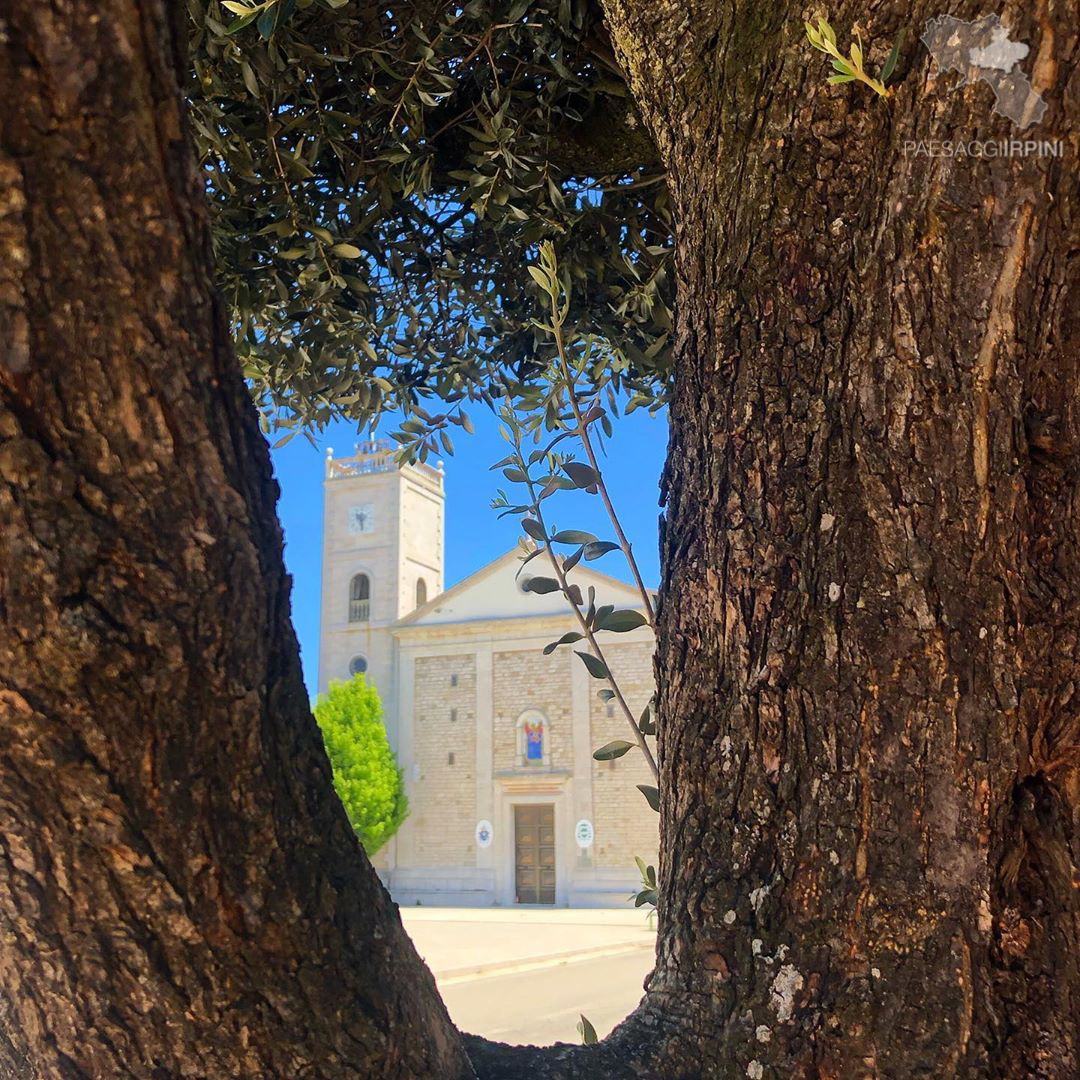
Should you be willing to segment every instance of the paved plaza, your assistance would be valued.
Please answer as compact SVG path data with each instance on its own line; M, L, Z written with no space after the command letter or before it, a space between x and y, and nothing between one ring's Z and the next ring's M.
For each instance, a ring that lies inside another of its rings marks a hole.
M404 925L435 977L453 1020L463 1030L506 1042L546 1044L558 1041L579 1041L576 1026L579 1015L584 1012L602 1037L635 1007L643 993L642 982L652 967L655 936L643 911L628 907L616 909L505 908L402 908Z

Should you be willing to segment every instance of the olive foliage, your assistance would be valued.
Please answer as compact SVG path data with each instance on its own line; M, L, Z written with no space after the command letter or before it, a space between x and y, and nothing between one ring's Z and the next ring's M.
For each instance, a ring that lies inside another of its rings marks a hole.
M592 374L620 400L655 406L665 396L671 327L670 216L663 172L629 97L595 3L588 0L486 0L373 4L350 0L188 0L193 32L192 118L208 186L220 283L231 311L237 348L267 428L310 431L341 415L367 426L387 410L402 410L406 419L397 437L406 453L424 458L440 442L450 452L449 425L468 424L463 405L535 391L552 359L550 339L534 318L544 307L543 292L526 271L544 241L552 245L572 299L566 333L600 342Z

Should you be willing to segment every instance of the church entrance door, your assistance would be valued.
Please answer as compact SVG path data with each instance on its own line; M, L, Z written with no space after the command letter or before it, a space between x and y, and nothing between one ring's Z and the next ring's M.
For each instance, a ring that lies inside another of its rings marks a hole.
M515 805L515 874L516 902L522 904L555 904L555 837L553 804Z

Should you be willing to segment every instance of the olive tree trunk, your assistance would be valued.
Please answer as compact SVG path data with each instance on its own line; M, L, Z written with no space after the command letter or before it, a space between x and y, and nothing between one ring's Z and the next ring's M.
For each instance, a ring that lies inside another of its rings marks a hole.
M662 876L658 962L641 1006L600 1048L511 1049L457 1036L337 804L300 678L268 461L209 286L207 235L178 101L183 13L159 0L0 3L0 293L0 1074L15 1077L497 1077L1072 1078L1080 1073L1078 942L1078 750L1077 329L1080 311L1077 145L1080 122L1075 5L1049 1L1004 15L1013 37L1033 47L1023 66L1050 106L1035 137L1065 139L1064 158L932 159L903 154L904 140L1012 137L985 84L936 78L916 36L936 10L923 4L841 5L828 12L843 41L857 18L875 70L901 26L908 28L894 97L882 101L860 84L827 87L828 63L803 42L802 10L783 3L607 0L613 37L668 171L677 213L678 324L659 642Z
M658 654L662 812L661 935L649 1006L685 1016L689 1041L710 1077L1080 1077L1080 553L1078 542L1080 211L1077 194L1080 99L1076 3L1009 5L1001 20L1031 51L1021 65L1049 107L1040 125L1021 130L996 114L991 86L934 71L920 36L927 18L946 13L937 3L833 4L828 13L845 52L852 23L859 22L871 71L879 70L899 30L907 31L893 96L885 101L859 82L828 86L829 62L806 43L799 6L750 0L729 4L608 0L613 36L668 169L677 218L678 342L662 548L664 577ZM1062 157L934 158L904 152L905 140L1063 139ZM965 20L985 13L975 4L947 9Z
M209 248L202 193L179 104L187 28L185 5L157 0L1 1L0 10L0 504L0 1075L22 1078L234 1078L455 1077L471 1075L460 1041L342 811L301 679L269 461L209 277Z

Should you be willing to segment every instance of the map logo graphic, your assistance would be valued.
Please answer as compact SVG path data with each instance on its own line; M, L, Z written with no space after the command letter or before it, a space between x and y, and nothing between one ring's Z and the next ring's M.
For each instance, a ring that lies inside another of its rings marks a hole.
M964 21L949 15L927 20L921 40L932 54L940 73L959 72L963 77L957 88L981 79L991 87L995 96L994 112L1007 117L1021 129L1040 122L1047 107L1046 102L1034 90L1018 63L1030 53L1026 43L1011 41L1007 27L1002 26L998 16L993 14L971 21Z

